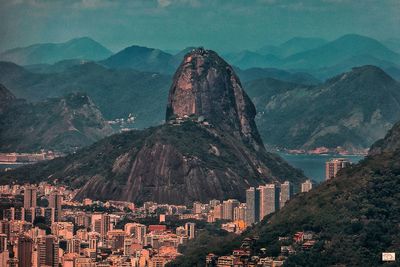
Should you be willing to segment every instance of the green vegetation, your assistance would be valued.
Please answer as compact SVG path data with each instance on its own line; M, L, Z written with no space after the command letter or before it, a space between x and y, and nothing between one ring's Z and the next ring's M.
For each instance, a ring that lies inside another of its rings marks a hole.
M395 252L400 255L400 233L399 229L400 215L400 145L391 147L390 151L368 157L357 165L346 169L337 177L321 185L308 193L298 195L286 205L284 209L273 215L268 217L254 227L249 229L238 238L239 241L245 237L259 236L259 240L256 244L256 251L261 248L265 248L268 256L278 256L281 244L278 240L279 236L292 236L299 231L311 231L316 232L317 242L311 250L301 251L289 257L284 266L397 266L396 264L382 263L381 258L381 252ZM218 237L211 237L204 243L191 243L186 250L199 252L209 244L214 244L223 240ZM184 256L185 266L196 265L200 256L193 253ZM395 127L384 140L378 143L384 146L392 139L393 135L397 136L400 132L400 124ZM221 248L232 248L231 243L225 243L213 252L222 256L230 253L219 253Z
M78 93L72 93L62 98L52 98L42 102L32 103L28 103L22 100L11 100L7 101L7 105L0 110L0 140L0 152L36 152L42 149L49 150L54 150L64 152L72 152L79 148L90 144L112 133L112 129L106 122L99 111L86 94Z

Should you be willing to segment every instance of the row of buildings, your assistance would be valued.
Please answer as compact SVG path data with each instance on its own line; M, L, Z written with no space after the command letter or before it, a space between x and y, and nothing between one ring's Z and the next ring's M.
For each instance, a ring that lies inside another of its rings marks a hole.
M245 221L247 226L251 225L260 221L266 216L284 207L287 202L292 198L294 193L293 185L290 181L286 181L281 184L274 183L261 186L257 187L251 187L246 190L246 217ZM307 180L301 184L301 192L307 192L311 190L313 186L312 180Z

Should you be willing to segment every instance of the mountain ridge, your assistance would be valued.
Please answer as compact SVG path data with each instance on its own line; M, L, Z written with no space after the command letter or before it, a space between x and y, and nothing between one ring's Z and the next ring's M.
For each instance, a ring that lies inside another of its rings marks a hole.
M72 39L63 43L46 43L36 44L25 47L21 47L8 50L0 54L0 60L13 62L22 65L27 65L45 63L54 63L61 60L72 59L80 59L99 60L109 56L113 53L96 41L88 37L81 37Z
M355 152L366 149L374 142L383 137L386 133L400 117L400 85L382 70L374 66L363 66L329 79L325 83L314 86L307 86L270 80L257 80L246 84L247 91L258 109L256 120L265 143L279 148L312 150L323 146L334 150L338 147Z
M100 112L88 96L80 93L73 93L60 98L47 99L46 101L35 103L29 103L22 99L13 98L8 100L9 103L0 111L0 137L2 141L0 145L1 152L35 152L42 149L70 153L81 147L88 145L114 132L103 118Z

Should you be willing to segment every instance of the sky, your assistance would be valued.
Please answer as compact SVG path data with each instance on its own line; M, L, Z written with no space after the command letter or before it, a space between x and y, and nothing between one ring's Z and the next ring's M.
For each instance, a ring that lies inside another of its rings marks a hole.
M281 43L293 37L317 37L332 40L344 34L353 33L369 36L381 40L394 37L400 37L400 0L224 0L64 0L0 0L0 51L36 43L55 42L62 42L78 37L88 36L98 41L115 52L130 45L140 45L170 50L178 50L190 46L202 46L220 51L229 52L246 49L253 50L266 45Z

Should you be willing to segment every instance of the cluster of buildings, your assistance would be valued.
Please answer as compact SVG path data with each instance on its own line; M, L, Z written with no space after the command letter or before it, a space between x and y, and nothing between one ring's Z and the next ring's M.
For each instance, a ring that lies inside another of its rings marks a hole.
M110 266L127 267L155 267L164 266L178 256L178 246L183 244L196 237L196 223L189 221L178 221L174 227L168 227L164 223L171 214L179 218L191 210L183 206L166 205L149 202L136 209L133 203L118 201L109 201L105 203L88 199L78 202L72 200L76 192L60 187L44 184L38 186L28 185L0 186L0 266L15 267L41 267L45 266L88 267L106 267ZM133 222L132 218L141 219L151 218L150 223ZM162 210L163 214L159 215L156 210ZM131 218L126 215L131 214Z
M81 202L73 200L77 192L64 187L41 183L37 185L11 185L0 186L0 266L36 267L51 266L82 267L106 267L110 266L127 267L162 267L179 256L178 247L195 238L199 231L196 222L218 223L218 227L229 232L240 233L249 226L259 222L266 216L284 207L294 194L293 184L287 180L283 183L272 183L246 189L246 202L242 203L237 199L219 200L212 200L207 203L194 202L192 207L181 205L158 204L153 202L146 202L140 207L136 207L134 203L121 201L112 201L102 202L84 198ZM250 250L255 240L245 240L241 247L231 253L232 255L219 257L211 254L206 258L208 266L270 266L281 266L288 255L299 250L311 248L315 242L310 233L299 232L292 238L282 237L281 255L275 258L267 257L260 252ZM344 159L334 159L326 162L326 176L328 180L337 175L338 171L351 163ZM301 192L309 192L314 184L310 179L301 184Z
M246 202L242 203L235 199L221 200L212 200L207 203L194 202L191 208L181 205L158 204L153 202L145 202L142 207L136 207L133 202L111 201L103 202L84 199L80 202L74 200L77 191L70 190L65 187L41 183L37 185L26 185L0 186L0 266L36 267L51 266L92 267L122 266L141 267L164 266L179 256L178 247L195 238L198 230L195 222L201 220L208 223L220 222L218 227L230 232L241 233L247 226L257 222L267 215L281 208L293 195L293 186L289 181L281 184L270 184L248 189L246 193ZM303 184L304 190L309 190L313 184L308 181ZM172 227L165 222L175 221Z
M292 183L288 181L283 182L285 183L279 184L275 183L271 184L267 184L256 188L252 187L246 190L246 225L251 225L260 221L266 216L284 207L287 202L293 197L294 192ZM312 180L307 180L301 184L301 192L307 192L311 190L313 186Z

